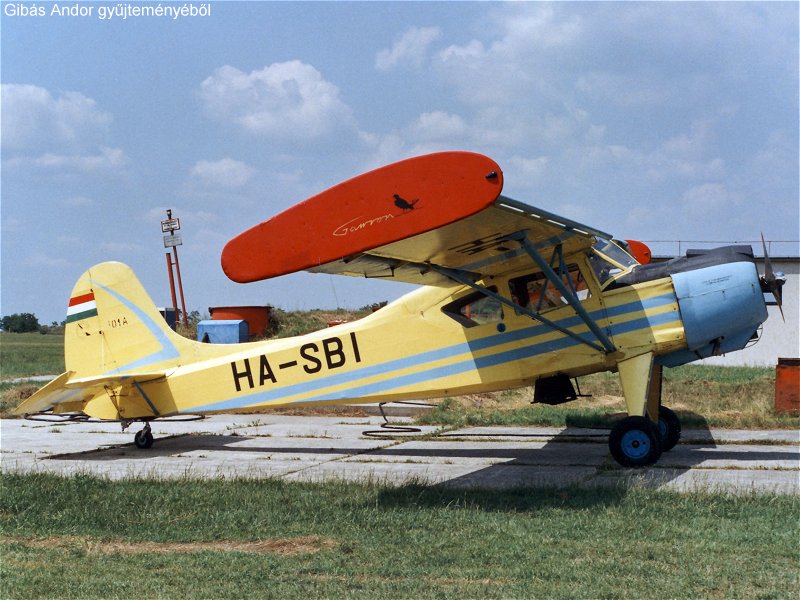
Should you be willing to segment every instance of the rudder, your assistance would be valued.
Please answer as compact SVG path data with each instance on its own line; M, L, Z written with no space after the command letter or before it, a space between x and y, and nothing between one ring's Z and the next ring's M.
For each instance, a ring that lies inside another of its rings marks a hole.
M188 351L193 343L172 331L133 272L128 266L118 262L105 262L92 267L84 273L73 288L68 307L65 332L65 356L66 370L74 372L75 378L120 374L145 370L161 370L179 366L183 352Z

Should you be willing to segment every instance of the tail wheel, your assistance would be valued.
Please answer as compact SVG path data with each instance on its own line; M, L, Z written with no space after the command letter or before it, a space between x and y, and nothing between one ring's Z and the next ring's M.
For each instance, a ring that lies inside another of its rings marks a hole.
M148 425L145 428L135 434L134 438L134 442L137 448L142 449L146 449L150 448L153 444L154 438Z
M659 419L658 428L661 440L662 452L667 452L676 446L681 436L681 426L679 418L673 410L663 406L659 406Z
M619 464L625 467L641 467L653 464L660 458L662 451L661 436L656 425L646 418L637 416L628 416L613 427L609 437L609 447L612 455Z

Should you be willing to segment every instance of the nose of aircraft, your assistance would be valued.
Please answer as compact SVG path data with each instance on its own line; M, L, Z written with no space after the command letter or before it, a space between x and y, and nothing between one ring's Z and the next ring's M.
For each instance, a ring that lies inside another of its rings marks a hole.
M673 274L672 278L684 326L688 350L694 354L696 359L741 349L754 337L760 324L767 319L767 311L757 270L754 262L742 261L713 265L698 269Z

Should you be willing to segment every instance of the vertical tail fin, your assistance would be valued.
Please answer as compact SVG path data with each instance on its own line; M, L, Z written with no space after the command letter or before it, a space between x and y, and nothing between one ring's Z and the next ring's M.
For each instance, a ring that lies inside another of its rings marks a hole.
M70 297L67 314L65 334L65 356L66 370L73 371L76 378L121 374L129 372L163 370L179 366L183 355L191 350L195 343L180 336L171 330L130 268L122 263L106 262L95 266L86 271L77 282Z

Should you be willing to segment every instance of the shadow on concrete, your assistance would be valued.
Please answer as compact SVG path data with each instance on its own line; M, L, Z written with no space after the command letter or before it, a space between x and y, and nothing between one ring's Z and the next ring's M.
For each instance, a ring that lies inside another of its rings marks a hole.
M96 461L132 460L150 460L155 458L180 457L183 453L202 451L218 452L223 451L252 452L268 452L269 448L234 448L234 444L244 441L259 438L238 435L193 434L181 434L171 436L157 437L152 447L148 449L139 449L132 443L101 447L96 449L80 452L56 454L47 458L54 460Z
M600 425L589 423L581 416L573 420L568 416L566 420L567 427L538 450L534 450L537 460L532 463L528 457L521 455L512 460L474 471L443 483L439 487L466 489L530 488L579 486L588 480L604 474L617 476L609 480L624 488L634 485L662 485L696 467L709 458L708 450L717 448L706 419L695 413L681 413L681 422L691 423L693 428L684 432L684 437L691 440L692 444L680 443L668 452L663 453L658 463L650 467L634 469L622 467L611 457L607 442L611 427L624 415L608 415ZM716 450L713 457L734 460L754 459L753 453L731 452L721 456ZM785 460L798 457L793 453L762 453L761 460ZM515 434L514 439L535 439L536 435ZM540 466L539 474L523 467ZM496 437L508 440L508 435L498 431Z
M384 456L389 457L457 459L488 458L509 460L501 466L567 466L596 465L596 461L580 459L576 446L591 456L608 454L606 446L589 442L576 442L573 435L567 435L565 440L556 436L540 448L490 448L480 447L480 442L475 441L476 446L470 447L468 441L463 442L464 448L439 448L435 447L417 448L394 447L384 448L358 448L335 444L335 440L330 447L307 447L290 445L240 446L234 445L245 440L255 440L259 437L212 435L204 434L178 436L159 439L155 446L147 450L139 450L131 444L76 453L53 455L49 459L68 460L96 460L137 459L146 460L158 457L177 457L183 453L201 451L270 454L306 454L312 456ZM715 459L761 461L797 460L797 452L717 451L713 455ZM709 458L707 453L699 454L699 450L717 447L712 442L687 446L678 445L672 452L673 457L679 455L688 460L687 469ZM641 472L647 469L626 469L611 462L607 469ZM589 450L592 445L602 449L595 452ZM662 457L662 462L667 456L666 452ZM660 463L650 468L659 468Z

